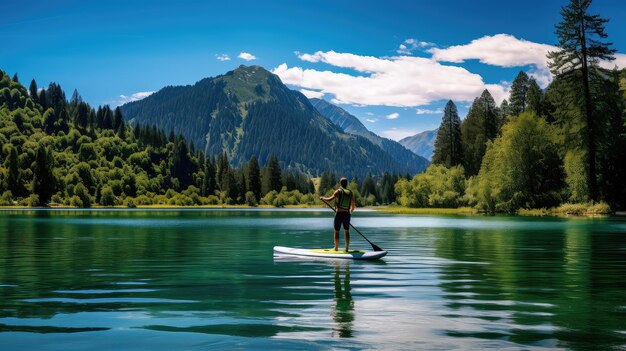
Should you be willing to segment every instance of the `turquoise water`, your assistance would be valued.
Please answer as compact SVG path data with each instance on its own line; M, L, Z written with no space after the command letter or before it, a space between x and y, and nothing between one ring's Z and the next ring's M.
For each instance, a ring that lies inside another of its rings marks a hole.
M275 259L272 254L273 245L297 247L332 247L332 214L325 210L79 211L41 211L0 211L0 350L285 350L369 349L390 350L529 350L556 349L579 350L626 350L626 220L622 218L576 219L510 217L389 215L363 211L354 214L352 223L373 242L391 252L379 262L319 261L307 259ZM370 246L353 231L351 249L366 249Z

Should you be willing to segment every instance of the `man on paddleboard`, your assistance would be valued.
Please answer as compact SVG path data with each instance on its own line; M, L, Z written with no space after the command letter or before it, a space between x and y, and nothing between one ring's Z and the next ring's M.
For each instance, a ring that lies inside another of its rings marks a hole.
M355 208L355 201L353 192L347 189L348 182L347 178L343 177L340 180L340 188L335 191L331 197L320 197L320 199L327 202L330 201L335 200L336 214L334 220L334 250L338 252L339 238L339 231L342 224L343 224L345 239L345 252L349 251L350 237L349 231L351 214Z

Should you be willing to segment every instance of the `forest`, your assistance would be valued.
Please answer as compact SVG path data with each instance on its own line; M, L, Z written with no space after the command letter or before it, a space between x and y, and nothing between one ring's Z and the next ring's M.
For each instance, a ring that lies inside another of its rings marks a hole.
M514 213L522 209L550 208L565 204L600 205L614 210L626 208L626 109L626 70L601 68L600 61L612 61L615 51L607 40L602 16L588 14L588 2L572 2L562 10L562 21L555 26L560 48L547 56L554 79L544 90L533 77L522 71L513 79L509 98L498 105L487 89L474 100L466 117L461 121L455 103L448 100L437 136L432 164L425 172L414 175L370 174L362 179L352 179L349 186L356 194L358 206L393 204L409 207L473 207L481 211ZM286 206L293 205L320 205L318 196L336 189L340 170L318 175L283 169L276 155L263 156L263 165L251 149L246 152L248 161L235 168L225 152L209 155L179 134L149 125L126 122L119 107L100 106L96 109L85 102L76 90L68 101L60 85L53 83L41 89L33 78L28 88L21 84L17 73L12 77L0 70L0 206L128 206L168 205L187 206L210 205Z
M0 165L0 206L71 206L75 207L169 205L184 206L213 205L284 206L316 203L319 193L326 194L336 188L338 176L327 172L321 175L318 192L309 175L291 171L283 171L277 158L272 155L262 169L255 155L241 168L232 167L226 153L207 156L182 137L171 132L167 134L154 126L131 125L125 122L119 108L112 109L108 106L93 108L75 90L69 102L59 84L51 83L46 89L39 89L34 78L27 89L20 83L17 74L11 78L0 70L0 148L3 160ZM395 201L393 188L397 177L385 173L378 184L371 175L359 182L355 179L349 184L358 196L357 200L360 206Z
M399 204L411 207L446 207L473 206L482 211L514 213L521 209L555 207L563 204L597 206L601 208L622 209L626 207L626 136L626 70L600 68L600 61L613 61L615 50L610 47L605 30L606 19L588 13L589 2L573 1L561 10L563 19L556 27L560 49L548 55L548 63L554 78L544 91L533 78L521 71L513 81L509 97L499 107L486 89L473 103L465 119L461 122L455 105L451 100L447 103L436 140L432 165L423 173L408 180L402 179L395 185Z

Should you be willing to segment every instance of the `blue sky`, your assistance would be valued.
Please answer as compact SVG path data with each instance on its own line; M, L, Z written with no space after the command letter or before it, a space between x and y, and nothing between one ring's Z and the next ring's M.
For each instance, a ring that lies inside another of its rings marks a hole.
M12 75L15 71L26 86L34 77L41 88L52 81L60 83L69 96L75 88L92 105L111 104L145 95L168 85L192 84L203 78L222 74L242 64L257 64L275 72L294 89L335 102L355 115L372 131L394 139L437 127L441 118L441 109L447 99L454 99L463 117L472 99L487 87L497 99L505 97L510 82L520 70L528 71L544 86L549 80L542 54L556 43L553 26L560 20L560 8L567 1L463 1L441 0L435 2L401 1L182 1L22 1L0 0L3 20L0 24L0 68ZM626 18L626 5L617 0L595 0L592 11L610 19L606 29L619 54L617 63L626 65L626 32L622 28Z

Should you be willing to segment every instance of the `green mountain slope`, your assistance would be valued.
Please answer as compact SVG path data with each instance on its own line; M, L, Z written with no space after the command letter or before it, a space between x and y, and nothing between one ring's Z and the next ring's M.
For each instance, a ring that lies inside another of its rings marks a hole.
M369 173L378 174L385 172L412 172L416 168L408 167L398 162L380 147L366 138L345 133L317 111L303 94L289 89L274 75L260 66L242 66L224 75L201 80L192 86L167 87L142 100L130 103L121 107L123 114L127 120L146 125L153 124L160 128L182 134L209 155L226 151L233 165L239 165L256 155L263 164L274 153L285 168L317 174L327 170L351 176L363 176Z
M412 136L407 137L400 140L399 143L414 153L423 157L431 161L433 155L434 149L434 145L437 135L437 129L430 131L425 131Z
M364 137L387 152L393 159L412 173L417 173L423 171L429 164L428 160L408 150L396 141L381 137L367 129L357 118L341 108L326 101L327 100L313 98L309 100L320 113L342 129L347 133Z

